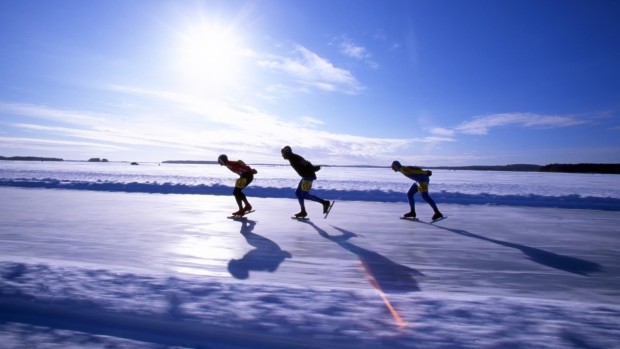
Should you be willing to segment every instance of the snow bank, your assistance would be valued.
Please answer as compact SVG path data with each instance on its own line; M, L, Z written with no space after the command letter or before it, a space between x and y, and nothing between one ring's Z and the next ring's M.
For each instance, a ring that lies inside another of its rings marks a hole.
M392 305L404 314L415 314L404 327L389 322L390 316L380 299L372 292L356 292L349 290L326 290L313 288L221 283L193 278L161 277L114 272L106 269L89 269L6 262L0 264L0 321L0 340L10 348L11 336L20 331L32 336L42 331L46 335L33 342L41 349L47 343L61 344L70 337L72 346L78 338L97 337L99 342L121 347L120 342L128 347L145 347L148 342L166 346L209 347L214 344L230 348L388 348L499 348L514 347L557 348L566 347L611 348L618 344L616 337L617 325L608 321L620 312L620 307L545 300L532 301L527 299L450 294L391 296ZM16 322L31 325L25 328L7 324ZM41 328L63 329L50 331Z
M4 162L0 165L0 186L30 188L40 188L139 193L217 195L231 195L236 175L218 165L179 165L175 164L134 166L121 163L80 163L72 162L54 163ZM620 188L618 175L566 174L558 173L473 171L456 171L438 170L433 172L430 188L431 194L436 202L469 205L499 205L533 207L580 208L614 211L620 211ZM413 182L403 176L388 169L378 168L335 168L327 167L318 172L319 178L313 185L313 192L318 195L337 200L383 202L406 202L405 194ZM257 166L259 172L246 191L249 196L265 198L294 198L294 191L299 179L290 166L263 166Z
M22 179L0 179L0 186L31 188L64 189L138 193L181 194L218 195L231 195L233 187L220 184L205 185L201 184L193 185L175 183L103 182L96 182L73 180L60 180L51 178L35 179ZM456 192L439 191L431 194L437 202L454 204L475 205L498 205L540 207L571 208L620 211L620 198L602 197L581 196L576 194L556 196L547 196L532 194L521 195L471 194ZM316 189L312 191L317 196L338 200L392 202L406 202L406 198L403 192L379 190L336 190ZM293 194L293 188L285 188L263 187L254 185L247 188L245 192L250 196L264 198L291 198Z

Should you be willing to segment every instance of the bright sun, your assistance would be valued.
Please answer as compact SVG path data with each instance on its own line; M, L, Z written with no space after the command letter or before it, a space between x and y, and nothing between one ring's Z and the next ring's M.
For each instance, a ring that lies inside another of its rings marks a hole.
M204 23L181 35L178 69L186 83L192 88L211 89L216 87L233 86L238 84L241 76L242 60L244 53L235 34L231 29L216 24Z

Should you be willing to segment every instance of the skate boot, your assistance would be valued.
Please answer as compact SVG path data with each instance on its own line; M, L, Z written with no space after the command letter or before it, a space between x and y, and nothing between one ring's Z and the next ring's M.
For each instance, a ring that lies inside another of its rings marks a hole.
M306 218L307 216L307 212L304 210L300 211L300 212L295 214L294 217L297 218Z
M404 214L403 217L406 218L410 218L415 219L416 217L416 213L415 211L411 211L409 212Z
M237 211L233 213L232 212L232 216L243 216L245 212L243 211L245 210L241 209Z
M253 208L252 207L250 204L248 204L243 208L243 212L244 214L250 211L252 211Z
M432 221L434 221L439 219L444 218L443 214L438 211L432 216Z
M323 210L323 214L329 213L328 212L330 208L331 202L328 200L324 200L323 202L322 200Z

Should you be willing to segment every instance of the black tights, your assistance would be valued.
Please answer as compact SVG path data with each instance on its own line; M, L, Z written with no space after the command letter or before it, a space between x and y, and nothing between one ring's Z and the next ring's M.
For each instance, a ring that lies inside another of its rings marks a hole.
M233 194L240 210L243 208L243 204L245 203L245 205L249 205L249 203L246 196L243 192L242 190L250 184L253 180L253 174L250 173L242 175L240 179L244 179L246 180L243 186L241 187L236 185L233 191Z

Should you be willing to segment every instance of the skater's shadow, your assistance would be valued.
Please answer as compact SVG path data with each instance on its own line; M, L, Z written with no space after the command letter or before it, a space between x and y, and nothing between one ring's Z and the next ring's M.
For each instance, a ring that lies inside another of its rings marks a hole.
M549 267L576 274L586 276L592 273L601 272L602 268L600 264L578 258L562 255L539 249L523 245L497 240L474 234L464 230L452 229L443 226L435 225L433 226L457 234L477 239L494 243L499 245L517 249L527 256L530 260Z
M343 234L335 236L330 235L310 221L304 223L306 223L312 226L319 234L322 237L336 243L344 249L354 254L358 257L368 276L372 285L380 291L387 293L400 293L420 291L418 284L413 276L425 276L420 271L397 263L376 252L371 251L355 245L348 241L350 238L359 236L354 233L334 226L334 228Z
M273 241L257 234L252 232L257 222L243 218L235 219L242 223L240 233L246 239L247 243L256 248L246 253L241 259L231 259L228 264L228 270L231 275L238 279L248 279L250 271L263 271L272 272L276 271L280 264L287 258L292 258L291 253L283 250Z

